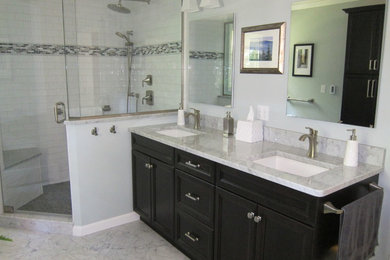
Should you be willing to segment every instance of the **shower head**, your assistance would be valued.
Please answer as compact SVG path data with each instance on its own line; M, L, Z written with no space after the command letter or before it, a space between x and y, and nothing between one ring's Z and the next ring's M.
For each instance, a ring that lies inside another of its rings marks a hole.
M122 6L121 1L122 3L122 0L118 0L120 1L116 4L108 4L107 7L112 10L116 12L123 13L127 14L130 13L130 9L126 8L127 7Z

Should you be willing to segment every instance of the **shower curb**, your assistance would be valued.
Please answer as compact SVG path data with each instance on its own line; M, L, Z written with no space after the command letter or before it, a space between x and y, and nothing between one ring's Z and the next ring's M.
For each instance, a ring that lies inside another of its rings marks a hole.
M42 215L33 213L18 213L10 214L6 213L1 215L0 216L0 226L2 227L20 229L43 232L45 233L62 234L72 235L73 226L72 217L70 216L55 214Z

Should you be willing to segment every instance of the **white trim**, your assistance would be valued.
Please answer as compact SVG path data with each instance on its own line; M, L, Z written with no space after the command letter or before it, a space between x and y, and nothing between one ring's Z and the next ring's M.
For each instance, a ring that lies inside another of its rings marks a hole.
M298 10L312 8L325 6L332 5L340 4L350 2L359 1L357 0L303 0L305 1L294 2L292 6L292 10Z
M82 226L73 226L73 236L83 236L107 229L125 224L136 221L140 218L138 214L134 212L133 212L119 216L107 219L93 223Z

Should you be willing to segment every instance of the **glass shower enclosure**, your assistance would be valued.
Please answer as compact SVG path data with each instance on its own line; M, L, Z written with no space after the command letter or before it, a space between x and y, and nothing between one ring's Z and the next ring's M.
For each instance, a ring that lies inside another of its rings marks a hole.
M21 210L71 215L71 205L66 136L65 128L61 119L80 119L91 116L107 116L175 109L181 101L181 24L180 1L167 2L163 0L122 1L122 6L130 10L130 14L112 7L119 4L114 0L1 0L0 5L0 163L2 201L5 211L10 212ZM52 110L56 107L56 115Z

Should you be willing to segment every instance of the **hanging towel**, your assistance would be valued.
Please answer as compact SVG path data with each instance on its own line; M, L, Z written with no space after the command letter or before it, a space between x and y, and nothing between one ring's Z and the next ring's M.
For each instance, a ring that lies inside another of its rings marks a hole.
M366 260L374 255L375 248L378 244L378 233L383 197L383 189L378 189L355 201L343 207L343 213L340 218L339 248L337 260Z

